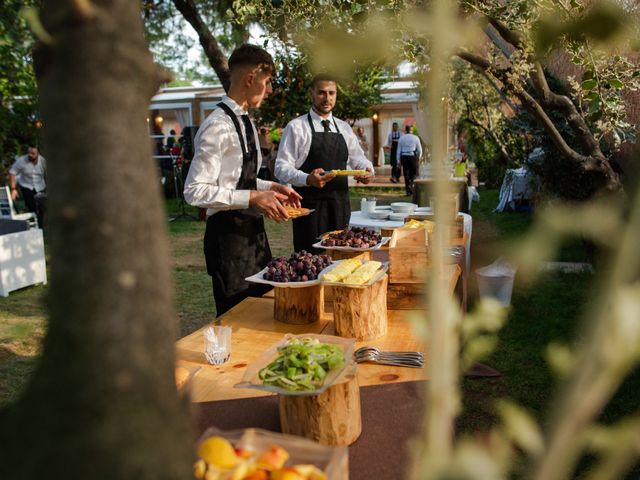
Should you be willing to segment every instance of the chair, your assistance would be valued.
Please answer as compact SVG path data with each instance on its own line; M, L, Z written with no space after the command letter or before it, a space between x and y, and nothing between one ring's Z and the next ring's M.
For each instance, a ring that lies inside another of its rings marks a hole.
M28 221L30 228L38 228L38 223L36 213L30 212L19 214L15 212L10 190L9 186L0 187L0 217L15 220Z

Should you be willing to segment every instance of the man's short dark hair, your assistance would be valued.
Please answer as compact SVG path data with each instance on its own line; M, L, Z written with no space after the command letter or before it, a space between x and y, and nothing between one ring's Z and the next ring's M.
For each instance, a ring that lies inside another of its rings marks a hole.
M316 75L312 80L311 85L311 89L315 88L317 83L320 82L324 81L337 83L336 77L334 75L327 73L323 73Z
M235 49L231 55L228 62L229 68L231 72L239 68L250 67L258 67L261 71L275 75L275 67L272 56L265 50L255 45L249 44L243 44L243 45Z
M393 122L392 126L399 126L397 122Z
M29 143L28 145L28 149L37 149L39 148L37 144L33 143Z

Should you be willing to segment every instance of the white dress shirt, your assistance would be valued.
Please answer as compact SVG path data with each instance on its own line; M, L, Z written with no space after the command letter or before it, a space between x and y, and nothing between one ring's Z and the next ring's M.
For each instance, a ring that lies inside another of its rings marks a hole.
M397 155L397 159L399 163L402 155L412 155L416 154L419 158L422 154L422 148L419 137L413 134L407 133L400 137L398 142Z
M227 115L223 109L218 107L203 122L195 138L194 156L184 186L184 199L191 205L207 209L207 217L223 210L245 209L249 207L250 190L237 190L236 186L241 174L243 161L241 144L232 119ZM237 116L246 146L246 136L244 124L240 116L248 113L230 98L225 96L221 99ZM256 175L262 162L262 158L256 130L253 125L257 154ZM269 190L273 182L256 179L258 190Z
M46 172L46 162L45 158L39 155L36 163L34 164L29 159L27 154L18 158L11 167L9 171L10 174L16 177L17 183L24 188L33 189L39 192L46 190L45 174Z
M282 182L297 186L306 186L308 174L299 169L307 159L311 146L312 134L306 113L288 123L283 132L275 165L275 176ZM372 163L366 157L355 134L349 124L330 115L325 119L330 121L330 132L336 132L336 124L346 143L348 151L348 159L347 164L350 169L374 171ZM312 109L310 113L315 132L324 132L324 128L320 121L324 120Z

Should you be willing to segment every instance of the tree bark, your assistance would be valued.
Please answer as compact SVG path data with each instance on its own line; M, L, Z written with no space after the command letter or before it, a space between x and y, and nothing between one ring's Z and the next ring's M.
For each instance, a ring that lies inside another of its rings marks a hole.
M139 3L128 0L102 0L98 3L75 0L45 0L41 17L54 42L39 46L35 54L41 112L48 151L48 199L51 279L48 297L49 323L41 358L23 396L0 414L0 478L133 479L183 479L191 476L192 440L187 408L177 395L174 380L174 343L177 331L170 274L165 212L161 204L159 180L152 160L145 119L149 100L163 79L146 46L143 37Z
M200 15L196 6L193 0L172 0L178 10L194 29L198 34L200 43L204 50L206 56L219 79L225 91L229 91L230 79L228 67L228 61L219 44Z

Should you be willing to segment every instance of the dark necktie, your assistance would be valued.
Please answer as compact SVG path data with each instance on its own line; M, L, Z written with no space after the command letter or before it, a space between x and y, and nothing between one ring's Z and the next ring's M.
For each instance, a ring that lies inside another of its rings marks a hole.
M241 117L244 124L247 144L247 151L251 154L255 149L256 151L255 138L252 124L248 115L242 115Z
M326 120L322 120L321 123L323 125L325 133L330 132L330 121L325 119Z

